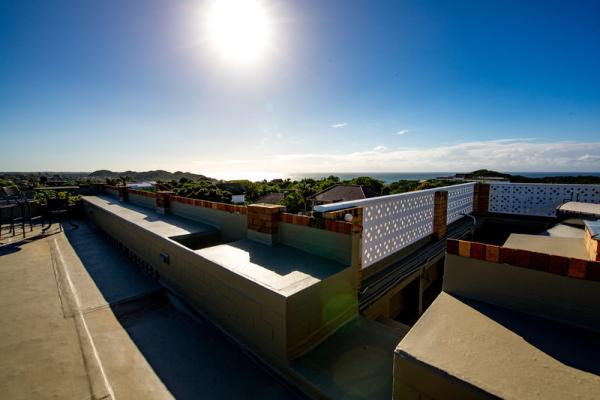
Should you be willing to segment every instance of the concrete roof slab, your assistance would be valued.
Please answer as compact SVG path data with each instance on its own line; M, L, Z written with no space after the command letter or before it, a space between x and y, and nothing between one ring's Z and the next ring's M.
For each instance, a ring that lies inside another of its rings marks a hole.
M526 250L546 254L557 255L565 257L570 257L582 259L589 259L583 238L560 237L522 234L518 234L512 233L506 241L503 246L508 248Z
M195 252L210 261L260 284L285 296L291 295L323 280L349 267L325 258L319 257L285 245L277 245L271 246L247 239L197 250Z
M217 232L217 229L205 224L170 215L163 215L149 209L129 203L124 203L108 196L84 196L84 201L113 214L129 222L139 226L160 236L166 238L174 236L180 236L204 232L209 233Z
M418 363L425 366L428 373L447 380L456 380L455 386L462 382L472 386L471 392L478 389L491 395L509 399L563 399L568 398L595 399L600 391L600 366L597 362L600 357L600 345L595 332L513 311L504 308L470 300L460 299L443 291L396 348L398 370L403 365ZM430 380L423 375L423 381L411 381L411 385L426 385L417 389L434 398L448 398L433 392L437 389L425 383Z

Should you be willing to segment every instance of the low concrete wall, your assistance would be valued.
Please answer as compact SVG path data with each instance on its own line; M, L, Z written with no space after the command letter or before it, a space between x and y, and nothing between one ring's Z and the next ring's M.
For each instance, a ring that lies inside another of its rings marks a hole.
M589 280L573 278L537 270L453 255L446 254L445 264L444 287L445 292L530 314L595 330L600 332L600 282Z
M156 206L156 202L155 198L151 197L147 197L130 192L128 194L128 201L132 203L133 204L152 209L154 210Z
M352 236L306 226L280 222L278 226L278 238L280 243L291 246L318 256L334 260L349 266L352 262Z
M247 232L247 220L245 215L226 212L208 208L185 204L178 202L170 202L168 209L169 213L192 220L201 222L215 227L221 231L222 239L228 242L246 238Z
M327 278L321 282L295 294L287 298L286 307L286 325L287 359L293 359L303 354L318 344L324 339L335 332L342 325L358 315L358 302L355 271L350 267Z
M303 290L287 297L217 264L172 240L162 237L99 207L86 202L85 207L87 217L103 230L147 263L160 274L161 281L185 298L193 306L239 340L270 361L284 363L310 349L348 320L357 315L356 282L354 271L351 266ZM239 228L240 219L245 222L245 216L231 214L229 223ZM191 211L180 205L175 207L178 212ZM163 258L168 254L168 264ZM193 207L205 211L216 211ZM222 216L228 213L218 212Z
M145 261L158 272L162 281L173 290L185 297L190 304L215 321L234 336L260 352L276 359L285 359L286 351L285 318L285 298L199 256L193 251L173 241L165 239L97 207L86 204L86 216L100 228ZM160 253L169 255L169 264L164 263Z
M104 190L104 194L115 198L119 198L118 190L111 187L105 187Z

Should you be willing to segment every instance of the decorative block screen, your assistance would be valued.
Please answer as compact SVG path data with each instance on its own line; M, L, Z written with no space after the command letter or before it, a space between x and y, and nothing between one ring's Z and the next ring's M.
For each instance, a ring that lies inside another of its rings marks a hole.
M467 184L452 186L444 188L448 193L447 223L449 224L461 218L466 214L473 212L474 191L475 183L470 184Z
M556 217L556 208L562 204L569 201L575 201L600 204L600 185L541 184L495 183L490 184L489 211L493 213L515 214L537 216L552 217Z
M448 223L453 222L461 218L463 213L467 214L473 211L473 201L474 183L456 185L360 200L336 203L326 205L316 206L314 211L323 212L340 210L355 207L363 207L362 258L362 266L365 268L393 254L415 242L433 233L434 201L434 192L439 191L448 191Z
M395 196L384 196L376 199L380 200L364 206L363 215L362 260L363 268L368 266L417 241L433 233L434 191L423 191L413 192Z

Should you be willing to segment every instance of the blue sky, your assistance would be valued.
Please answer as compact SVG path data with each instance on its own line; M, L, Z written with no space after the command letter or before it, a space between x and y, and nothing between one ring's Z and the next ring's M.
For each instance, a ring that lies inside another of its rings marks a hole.
M206 11L214 0L0 1L0 142L3 148L0 170L140 170L160 168L239 177L252 174L333 171L459 171L485 167L509 171L600 171L600 3L596 1L435 1L261 0L273 26L269 51L257 65L226 66L209 46L205 37Z

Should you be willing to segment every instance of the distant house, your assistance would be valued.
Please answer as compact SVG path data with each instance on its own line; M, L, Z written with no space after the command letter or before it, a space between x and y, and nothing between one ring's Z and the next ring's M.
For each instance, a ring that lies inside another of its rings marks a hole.
M126 185L128 188L137 189L151 188L155 186L156 184L156 182L150 181L145 181L143 182L135 182L127 183Z
M269 193L261 197L255 201L255 203L276 204L280 204L284 197L284 193L278 192L272 192L274 193Z
M313 207L318 205L363 199L380 196L381 195L361 185L343 184L336 184L310 197L311 202Z
M233 194L232 197L232 203L235 204L241 204L245 202L245 194L243 193L241 194Z

